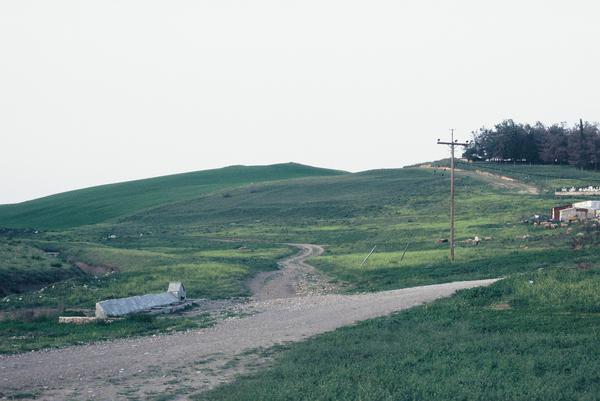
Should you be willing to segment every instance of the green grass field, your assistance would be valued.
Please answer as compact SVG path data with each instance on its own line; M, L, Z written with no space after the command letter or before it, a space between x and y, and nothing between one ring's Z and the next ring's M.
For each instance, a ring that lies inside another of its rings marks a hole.
M189 289L187 294L192 298L222 298L243 297L249 295L243 283L247 278L259 271L275 269L277 260L290 254L291 250L286 246L272 247L256 244L217 243L210 248L178 248L142 249L120 248L94 244L70 243L60 244L52 243L53 249L59 249L66 260L83 262L90 265L114 268L112 272L95 275L78 273L69 279L50 285L39 291L12 294L4 297L0 306L0 311L36 307L56 307L61 306L83 308L92 308L98 300L149 293L164 292L169 281L180 280L186 283Z
M38 289L49 283L60 281L72 277L79 277L83 276L79 270L57 257L50 255L39 248L32 246L25 241L17 240L6 240L0 242L0 296L5 296L12 293L25 292Z
M196 197L218 190L268 181L283 180L303 177L336 175L344 172L318 168L292 163L267 166L232 166L220 169L200 171L100 186L63 193L17 204L0 206L0 226L15 228L60 229L98 223L156 206Z
M368 321L319 336L303 343L286 346L269 369L257 374L240 378L234 383L195 397L200 400L358 400L595 400L600 390L600 360L594 356L599 352L600 324L598 289L600 284L598 272L557 271L517 275L491 287L462 291L457 296L383 318Z
M437 240L448 238L448 173L424 168L377 170L353 174L333 172L299 175L288 180L278 177L252 178L253 185L222 183L204 192L163 199L142 200L126 210L88 218L80 217L63 226L48 219L48 231L2 231L0 273L26 282L40 271L55 273L37 282L52 283L41 292L13 293L0 300L0 314L39 308L89 309L97 300L163 290L169 280L184 280L192 297L227 298L248 296L245 280L257 272L276 268L276 261L294 251L282 243L303 242L326 245L326 254L310 262L343 285L346 292L375 291L460 280L500 277L507 279L489 288L464 291L457 297L336 331L289 347L277 356L273 368L211 392L199 399L354 399L359 400L412 399L593 399L598 390L596 358L592 358L597 341L600 282L597 268L600 264L597 229L576 224L550 231L520 222L534 214L548 214L551 207L568 199L555 200L551 188L563 185L597 185L598 173L557 166L471 165L460 168L474 171L479 169L520 179L541 189L538 196L496 186L489 177L457 173L457 261L449 264L448 245ZM103 327L89 331L60 327L49 318L27 322L11 319L0 322L0 338L24 338L17 346L0 347L0 352L14 352L95 340L107 335ZM116 337L164 331L172 322L135 322L114 331ZM1 217L8 209L0 209L1 226L29 227L36 214L12 215L5 221ZM81 262L115 271L109 274L83 274L72 266ZM360 262L375 245L377 249L363 267ZM137 191L123 183L124 199ZM466 241L475 236L485 239L477 247ZM58 262L40 250L59 251ZM41 259L22 258L21 254L38 255ZM83 200L76 209L85 210ZM6 286L8 292L20 291Z

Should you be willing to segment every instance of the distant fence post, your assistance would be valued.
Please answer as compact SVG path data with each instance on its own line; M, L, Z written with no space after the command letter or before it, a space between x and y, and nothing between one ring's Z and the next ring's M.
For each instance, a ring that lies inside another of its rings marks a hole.
M376 248L376 245L375 245L370 252L365 258L362 262L360 266L361 268L367 260L369 258Z
M401 257L400 261L402 261L405 255L410 244L410 242L408 242Z

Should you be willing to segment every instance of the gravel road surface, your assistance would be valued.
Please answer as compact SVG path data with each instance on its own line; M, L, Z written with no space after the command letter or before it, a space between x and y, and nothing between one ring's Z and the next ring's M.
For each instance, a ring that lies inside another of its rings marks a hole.
M115 341L0 357L0 395L7 396L37 393L37 400L106 400L147 399L160 394L178 394L178 399L186 399L186 395L202 391L231 380L237 374L259 369L269 363L268 353L262 351L274 345L303 339L363 320L385 315L451 295L458 290L491 284L497 280L477 280L409 288L397 290L354 295L327 294L323 295L290 296L290 291L267 289L258 285L256 299L238 307L243 316L222 320L212 328L172 334ZM301 251L299 255L282 263L284 269L305 269L304 259L321 251L311 246L298 244Z

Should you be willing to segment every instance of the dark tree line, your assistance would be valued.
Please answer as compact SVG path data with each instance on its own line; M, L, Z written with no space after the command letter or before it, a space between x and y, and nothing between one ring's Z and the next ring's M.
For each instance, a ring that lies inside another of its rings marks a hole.
M481 160L511 162L523 162L537 164L568 164L583 168L596 169L600 168L600 131L598 123L582 122L571 127L563 123L546 126L539 122L533 125L516 123L512 120L506 120L489 129L484 127L473 133L473 140L471 144L466 150L463 157L473 161Z

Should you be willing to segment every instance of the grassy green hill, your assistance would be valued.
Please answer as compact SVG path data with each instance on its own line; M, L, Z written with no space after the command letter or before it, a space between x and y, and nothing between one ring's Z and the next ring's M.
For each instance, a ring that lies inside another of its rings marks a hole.
M313 262L332 276L352 283L355 289L366 290L388 289L461 279L488 278L512 272L538 268L540 262L555 257L555 252L549 249L548 233L520 224L520 220L533 214L546 212L555 202L550 196L526 194L493 186L488 178L462 174L457 177L458 202L457 231L460 250L457 262L451 265L447 259L447 244L438 244L435 240L448 238L448 173L431 169L405 168L406 169L377 170L343 176L325 177L262 184L250 189L243 187L223 193L215 193L196 199L171 204L132 215L117 222L110 228L119 234L124 245L156 240L149 237L135 238L137 232L144 229L177 233L179 239L204 237L217 238L259 239L274 242L307 242L327 245L327 254ZM476 236L494 238L476 248L463 241ZM527 251L515 256L515 248L524 244L516 238L529 235ZM365 266L360 267L361 261L374 245L378 249ZM408 243L408 250L402 261L400 257Z
M407 168L269 182L217 191L192 199L171 203L96 225L89 225L60 232L31 236L39 246L58 250L67 261L112 267L121 273L110 279L96 283L98 292L76 292L67 298L72 306L90 306L97 297L133 295L141 291L157 291L175 271L191 280L205 273L198 266L218 262L224 279L212 288L198 285L198 296L218 297L245 294L240 284L254 269L250 260L238 263L244 255L233 256L240 243L225 243L214 240L231 240L270 244L275 249L285 242L305 242L327 245L327 254L312 262L333 277L350 284L351 291L388 289L465 279L486 278L517 272L530 271L544 265L566 263L572 255L564 251L567 246L566 238L520 224L522 218L548 210L555 203L549 196L526 194L494 187L489 180L470 175L458 177L458 255L456 263L450 264L447 258L447 245L436 241L448 237L448 174L430 169ZM59 286L55 293L48 291L43 299L31 299L32 304L49 306L73 291ZM492 238L476 248L464 241L475 236ZM364 266L360 262L374 245L378 249ZM221 252L218 258L206 258L206 249ZM262 260L264 266L274 266L275 251L269 260Z
M211 287L209 281L197 286L198 296L219 297L245 294L240 283L257 269L245 255L232 256L241 243L225 243L214 240L234 240L267 245L279 250L283 242L303 242L327 245L327 254L313 262L336 279L350 283L351 290L380 290L464 279L486 278L539 268L540 264L561 263L572 256L562 250L567 246L566 239L519 223L524 217L545 212L555 203L548 195L523 194L491 185L488 177L480 179L475 175L458 176L458 259L453 265L447 261L447 245L436 241L448 237L448 173L431 169L407 168L265 182L216 190L190 199L165 204L103 222L22 238L26 245L59 251L64 266L82 263L121 272L109 280L94 282L99 291L81 293L61 285L41 298L25 299L30 305L51 306L60 299L74 307L89 306L100 297L124 296L159 290L175 271L193 281L210 269L218 271L217 266L198 271L198 265L219 263L222 284ZM25 282L33 270L22 264L10 274ZM475 248L464 241L475 236L494 238ZM262 260L263 267L273 268L280 251L272 252L269 260ZM360 266L362 259L374 245L378 249L364 266ZM218 258L206 258L206 249L222 252Z
M48 229L58 229L98 223L129 214L148 208L167 203L196 197L213 191L266 181L283 180L303 177L339 175L344 172L313 167L292 163L267 166L232 166L224 168L173 175L113 184L94 187L62 193L17 204L7 205L0 205L0 227Z
M373 291L475 278L507 277L489 288L463 291L457 297L329 333L276 353L273 368L201 396L197 399L233 400L250 399L364 400L399 399L593 399L599 390L600 361L593 358L600 331L600 229L598 225L577 223L552 229L522 223L523 218L548 212L552 206L569 200L555 198L550 188L561 185L594 185L600 174L561 166L510 166L477 164L460 166L457 176L457 261L448 261L448 239L449 175L443 168L411 168L369 171L355 174L307 174L290 179L261 178L225 185L114 214L95 224L82 215L77 225L38 234L16 231L2 239L8 245L0 248L0 263L14 262L0 273L22 284L54 267L60 281L41 292L13 293L0 301L0 313L22 317L0 322L0 352L14 352L100 339L195 327L207 323L182 320L123 321L116 331L90 325L83 329L60 326L52 319L27 319L20 312L38 308L74 310L91 307L98 299L158 291L171 279L184 279L192 297L225 298L248 296L245 280L257 272L276 268L276 260L292 252L283 242L306 242L326 245L326 253L310 262L339 282L347 292ZM107 275L74 274L71 266L80 262L115 272ZM492 173L512 177L524 184L510 185ZM367 262L360 264L373 246L378 246ZM39 252L39 248L59 252L59 257ZM476 235L483 240L478 246L468 240ZM83 201L77 207L82 210L89 205ZM542 190L528 192L529 185Z

